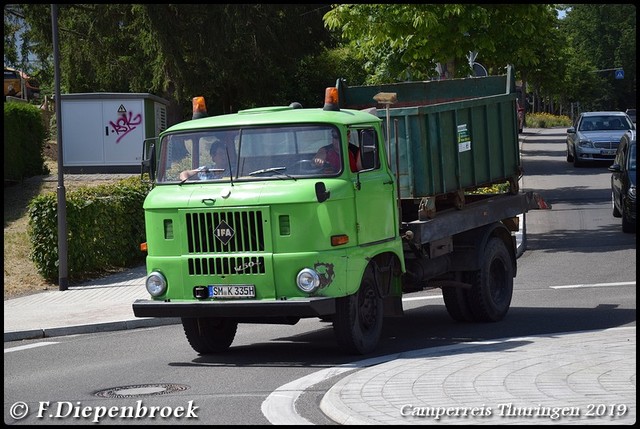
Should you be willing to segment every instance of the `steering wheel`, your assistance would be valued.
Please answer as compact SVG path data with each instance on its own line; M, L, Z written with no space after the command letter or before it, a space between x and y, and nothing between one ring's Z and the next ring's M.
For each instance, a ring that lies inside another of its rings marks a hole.
M311 159L302 159L304 160L297 161L294 165L297 171L302 174L305 173L317 173L323 170L324 167L326 163L326 161L323 165L319 166Z

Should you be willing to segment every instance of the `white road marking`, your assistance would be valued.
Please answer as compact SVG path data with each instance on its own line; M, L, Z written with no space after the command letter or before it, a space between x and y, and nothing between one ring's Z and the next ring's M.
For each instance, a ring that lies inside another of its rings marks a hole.
M27 345L20 346L4 349L4 353L8 353L18 351L49 345L58 344L58 342L42 342L40 343L35 343Z
M415 301L420 300L437 299L441 299L442 297L441 293L440 295L428 296L413 297L407 298L402 298L402 301Z
M398 353L359 361L345 364L335 367L328 368L308 375L281 386L271 393L261 405L261 410L264 416L274 425L314 425L312 423L298 414L295 408L295 404L300 395L307 389L330 378L352 370L380 364L397 358L400 354Z
M585 284L570 285L560 286L550 286L551 289L569 289L582 288L605 287L612 287L623 286L636 285L635 281L631 282L627 282L609 283Z

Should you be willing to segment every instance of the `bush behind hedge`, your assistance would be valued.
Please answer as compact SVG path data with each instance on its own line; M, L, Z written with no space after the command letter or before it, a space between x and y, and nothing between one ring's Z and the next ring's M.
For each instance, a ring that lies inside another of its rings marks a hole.
M112 184L79 188L66 194L67 259L68 277L70 281L83 280L92 275L109 272L115 268L131 267L143 262L146 255L139 248L139 244L145 241L145 233L143 203L149 189L148 185L139 178L128 178ZM57 283L59 278L57 193L51 192L34 198L29 204L28 212L29 220L28 232L32 249L30 257L42 277L53 283Z
M50 173L44 162L43 148L48 132L42 120L42 113L38 107L32 104L15 102L4 102L4 181L21 181L25 178Z

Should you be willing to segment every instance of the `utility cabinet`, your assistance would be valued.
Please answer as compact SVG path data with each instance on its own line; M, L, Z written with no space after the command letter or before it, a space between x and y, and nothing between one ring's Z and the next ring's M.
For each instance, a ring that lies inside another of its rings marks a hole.
M167 113L168 101L148 93L76 93L61 95L61 109L63 164L65 173L128 173L140 172L144 139L157 136L161 131L167 128Z

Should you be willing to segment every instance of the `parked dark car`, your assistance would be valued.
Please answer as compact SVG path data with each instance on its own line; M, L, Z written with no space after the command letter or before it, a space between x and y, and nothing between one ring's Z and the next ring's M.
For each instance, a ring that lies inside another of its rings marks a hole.
M566 160L573 163L576 168L589 161L610 161L614 159L619 142L623 134L630 130L635 129L635 126L626 113L619 111L601 111L597 112L584 112L579 115L574 127L567 128L567 147Z
M614 163L608 168L611 173L612 207L614 217L618 218L622 218L622 228L623 232L636 232L636 166L637 162L636 141L636 130L630 130L622 136L615 156Z

